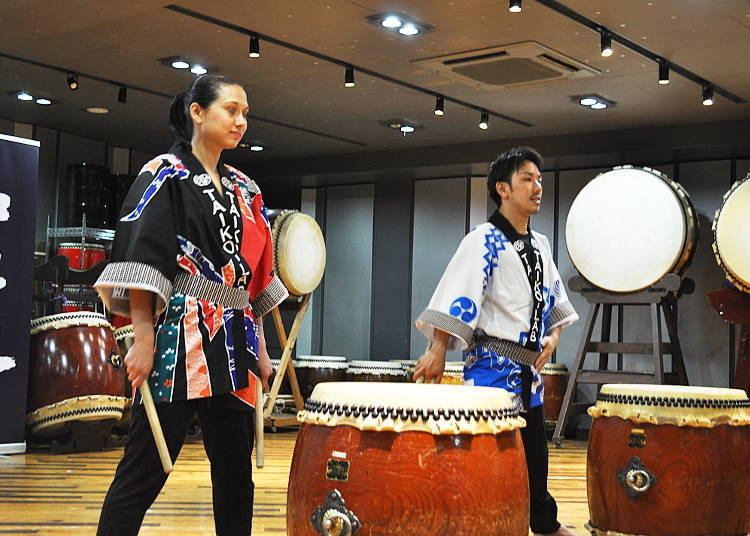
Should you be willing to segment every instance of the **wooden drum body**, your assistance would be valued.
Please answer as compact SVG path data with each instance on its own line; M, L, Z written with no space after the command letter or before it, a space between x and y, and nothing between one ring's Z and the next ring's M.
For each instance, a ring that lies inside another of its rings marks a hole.
M347 371L347 381L352 382L406 382L407 376L400 363L380 361L361 361L355 360L350 362Z
M698 238L697 215L685 189L655 169L621 166L598 175L581 190L571 205L566 225L566 241L571 260L582 276L597 287L614 292L635 292L649 287L669 273L683 273L692 260Z
M590 433L587 464L587 481L591 531L594 536L629 535L662 536L736 536L750 531L750 429L750 401L742 390L695 387L632 384L603 386L595 406L588 410L594 418Z
M713 224L714 238L713 249L718 264L724 271L730 283L743 292L750 293L750 255L748 249L750 242L750 173L746 178L735 183L729 191L725 194L722 206L716 213Z
M300 296L311 293L319 285L324 273L326 261L326 252L324 238L321 230L314 218L295 210L284 210L282 211L269 211L269 217L272 222L272 233L274 244L274 260L276 273L292 295Z
M304 399L309 398L312 393L314 388L318 383L329 382L338 382L347 380L347 371L348 365L346 357L340 356L323 356L303 355L296 358L295 369L301 393Z
M287 529L289 536L341 535L376 536L399 534L414 536L466 536L480 534L523 536L528 535L529 513L528 477L519 429L523 424L505 391L491 388L473 388L445 385L336 383L318 385L299 416L302 423L294 451L288 488Z
M556 422L560 413L569 377L569 372L567 368L564 364L556 363L546 363L540 372L543 380L544 388L544 406L545 420L549 422Z
M81 312L57 314L33 320L31 325L30 368L27 424L35 435L51 437L63 433L67 421L86 420L121 419L126 401L123 395L123 379L120 369L121 361L111 326L102 314Z

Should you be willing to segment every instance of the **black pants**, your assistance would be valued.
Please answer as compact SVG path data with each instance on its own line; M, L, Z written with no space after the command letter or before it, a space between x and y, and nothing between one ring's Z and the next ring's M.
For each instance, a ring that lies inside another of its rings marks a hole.
M548 455L547 440L544 425L544 414L543 407L541 405L521 414L526 421L526 427L521 429L521 433L525 451L529 476L530 498L530 525L532 532L543 534L553 533L561 527L557 519L557 504L547 489L548 467Z
M196 412L200 422L204 445L211 467L215 527L217 536L249 536L251 531L254 488L251 472L251 454L254 436L253 410L236 408L231 394L216 397L180 402L156 404L157 411L172 460L176 460L184 442L187 431ZM134 536L138 533L146 511L155 500L167 479L162 467L143 406L139 404L135 407L124 453L103 504L97 536Z

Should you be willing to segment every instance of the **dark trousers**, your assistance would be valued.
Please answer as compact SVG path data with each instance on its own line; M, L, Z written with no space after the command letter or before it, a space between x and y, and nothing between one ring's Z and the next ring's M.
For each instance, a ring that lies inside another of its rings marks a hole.
M217 536L249 536L251 531L254 488L251 472L251 453L254 439L253 410L233 408L232 394L215 397L179 402L156 404L157 411L173 463L177 459L193 417L197 413L200 422L204 445L211 467L215 527ZM146 511L155 500L167 479L162 467L143 406L139 404L133 408L132 422L123 456L103 504L97 536L134 536L138 533Z
M561 527L557 519L557 504L547 489L548 467L548 455L547 440L544 425L544 414L543 407L541 405L521 414L526 421L526 427L521 429L521 434L524 446L529 476L530 498L530 525L532 532L543 534L553 533Z

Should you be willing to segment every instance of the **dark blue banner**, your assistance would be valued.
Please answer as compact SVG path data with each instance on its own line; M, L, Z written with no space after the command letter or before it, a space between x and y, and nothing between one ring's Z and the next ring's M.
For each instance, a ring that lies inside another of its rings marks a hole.
M0 135L0 409L0 454L25 451L25 420L28 382L30 326L32 302L32 273L35 233L39 142L8 136Z

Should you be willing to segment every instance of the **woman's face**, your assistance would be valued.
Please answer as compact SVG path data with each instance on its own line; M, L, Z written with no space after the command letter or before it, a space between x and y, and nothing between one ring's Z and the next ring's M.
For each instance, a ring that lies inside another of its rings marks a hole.
M194 131L198 136L198 141L225 149L234 149L242 138L247 129L247 116L249 108L245 91L241 86L232 84L221 84L216 99L205 109L196 103L192 103L190 109L192 119L194 123Z

